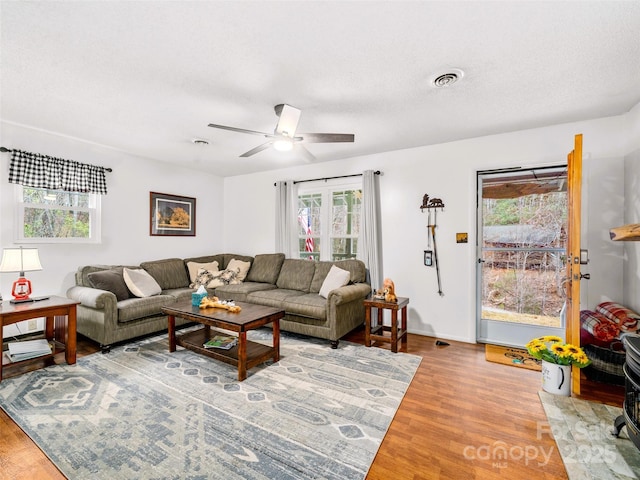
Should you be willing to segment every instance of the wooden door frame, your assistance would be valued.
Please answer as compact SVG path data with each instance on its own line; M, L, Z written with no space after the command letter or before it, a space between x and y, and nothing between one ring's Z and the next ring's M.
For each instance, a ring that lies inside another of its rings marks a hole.
M582 134L576 134L574 140L574 149L568 154L567 161L568 173L567 177L568 187L568 229L567 262L567 285L566 289L567 295L566 324L566 342L580 347L580 284L581 274L580 270L581 230L582 165ZM572 393L580 395L580 369L573 365L572 372Z

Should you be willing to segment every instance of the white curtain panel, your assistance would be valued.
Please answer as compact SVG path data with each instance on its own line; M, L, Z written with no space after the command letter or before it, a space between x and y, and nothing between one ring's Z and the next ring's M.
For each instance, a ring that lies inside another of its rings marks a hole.
M363 190L362 217L361 228L358 245L358 258L363 261L369 270L370 282L372 288L377 289L382 287L382 280L383 278L381 244L379 231L380 219L378 176L371 170L367 170L363 172Z
M275 183L276 189L276 223L275 227L276 239L276 252L283 252L287 258L298 258L297 231L297 211L298 207L297 194L297 187L292 180L286 181L279 181Z

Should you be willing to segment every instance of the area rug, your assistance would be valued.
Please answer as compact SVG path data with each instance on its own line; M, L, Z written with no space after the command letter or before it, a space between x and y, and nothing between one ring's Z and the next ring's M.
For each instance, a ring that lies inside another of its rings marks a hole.
M524 349L487 344L485 346L485 357L487 361L534 370L541 371L541 361L533 357Z
M629 438L625 426L617 438L612 434L614 421L622 412L621 408L583 400L572 397L558 396L541 391L539 395L549 423L548 427L543 425L538 428L540 435L552 433L564 463L569 479L573 480L598 479L640 479L640 452Z
M76 365L56 365L3 380L0 390L0 405L69 479L361 479L365 477L386 432L421 361L422 357L344 342L336 349L331 349L328 342L283 333L281 337L281 360L276 363L269 362L249 370L246 381L238 382L236 368L178 347L177 352L169 353L166 335L114 348L106 355L98 353L80 358ZM271 342L271 329L249 332L252 340L267 343Z

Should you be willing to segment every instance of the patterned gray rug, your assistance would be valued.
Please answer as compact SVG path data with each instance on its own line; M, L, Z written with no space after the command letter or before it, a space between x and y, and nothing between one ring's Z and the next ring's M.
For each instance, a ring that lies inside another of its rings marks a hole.
M245 382L237 382L237 372L233 367L180 348L170 355L166 335L115 348L107 355L95 354L80 358L75 366L58 365L3 380L0 390L0 405L36 443L69 479L361 479L365 477L383 438L421 361L421 357L343 342L333 351L327 342L282 333L281 360L251 369ZM271 342L271 330L250 331L253 341Z
M573 480L640 479L640 452L629 438L625 427L618 438L612 435L614 421L622 412L621 408L606 405L570 397L558 396L540 390L539 395L549 422L549 427L539 426L540 434L548 434L550 430L555 440L564 463L569 479Z

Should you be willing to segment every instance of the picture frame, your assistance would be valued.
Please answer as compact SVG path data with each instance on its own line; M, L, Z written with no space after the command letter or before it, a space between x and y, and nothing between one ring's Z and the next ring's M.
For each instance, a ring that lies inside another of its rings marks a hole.
M196 236L196 198L177 195L154 192L150 192L150 236Z

